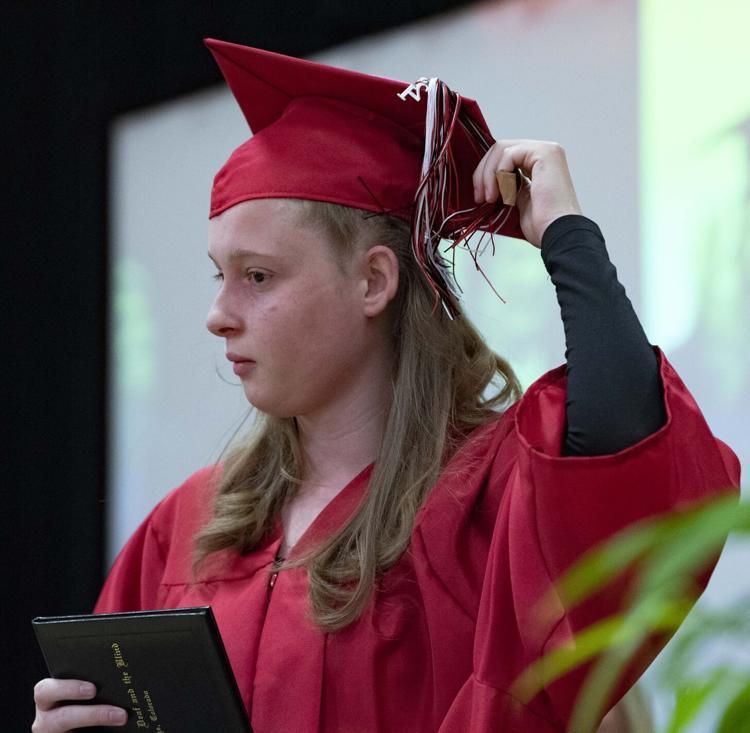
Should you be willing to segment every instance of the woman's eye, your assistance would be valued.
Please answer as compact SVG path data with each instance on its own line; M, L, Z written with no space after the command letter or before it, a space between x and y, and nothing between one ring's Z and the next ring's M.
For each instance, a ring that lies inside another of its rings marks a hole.
M253 278L253 282L256 284L263 284L267 278L267 274L260 271L252 270L248 270L247 273L248 277ZM217 280L223 280L223 273L218 272L212 275L212 279ZM260 276L260 279L255 278L254 276Z
M265 273L259 271L249 270L248 275L252 278L257 275L261 276L262 279L260 280L255 279L254 282L257 284L261 284L265 281L266 277L267 277Z

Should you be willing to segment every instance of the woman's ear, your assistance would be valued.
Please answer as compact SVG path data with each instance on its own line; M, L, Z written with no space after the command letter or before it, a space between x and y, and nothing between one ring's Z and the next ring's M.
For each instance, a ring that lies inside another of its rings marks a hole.
M397 257L393 250L384 245L377 245L372 247L364 254L362 268L363 277L366 282L366 289L363 299L364 316L374 317L384 311L389 303L395 296L398 288L399 278L399 267Z

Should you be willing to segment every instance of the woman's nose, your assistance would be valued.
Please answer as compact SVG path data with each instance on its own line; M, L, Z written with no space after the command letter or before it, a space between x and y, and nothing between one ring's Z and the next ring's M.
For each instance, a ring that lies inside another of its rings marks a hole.
M239 318L231 312L221 300L221 294L219 294L214 301L209 310L206 321L206 328L213 334L217 336L224 336L231 331L238 330L241 324Z

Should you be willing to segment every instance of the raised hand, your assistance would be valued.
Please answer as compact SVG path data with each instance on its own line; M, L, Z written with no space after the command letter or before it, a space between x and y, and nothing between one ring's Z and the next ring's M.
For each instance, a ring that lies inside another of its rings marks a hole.
M519 210L521 228L526 239L540 249L542 237L548 225L561 216L568 214L582 214L570 174L564 149L556 142L522 139L497 140L485 154L473 173L475 203L495 202L500 194L495 174L499 171L512 171L519 169L523 177L523 184L518 192L516 204Z

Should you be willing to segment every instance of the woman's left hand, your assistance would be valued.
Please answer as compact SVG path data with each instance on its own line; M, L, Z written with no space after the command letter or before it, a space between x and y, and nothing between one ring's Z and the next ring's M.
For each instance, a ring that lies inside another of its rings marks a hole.
M555 142L524 139L497 140L485 154L473 174L475 202L495 202L499 196L499 189L495 175L496 171L513 171L518 168L524 176L523 184L518 192L516 204L519 210L521 228L525 238L537 248L541 248L541 241L545 230L555 219L568 214L582 214L572 181L563 147Z

